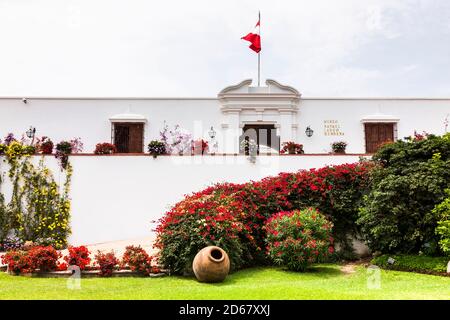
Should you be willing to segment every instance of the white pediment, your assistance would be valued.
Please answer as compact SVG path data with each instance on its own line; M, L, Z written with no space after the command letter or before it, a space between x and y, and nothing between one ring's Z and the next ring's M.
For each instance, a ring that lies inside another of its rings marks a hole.
M227 87L218 94L222 112L233 112L247 110L267 110L290 111L296 112L300 100L301 94L295 89L289 86L283 85L274 80L269 79L265 81L266 86L251 86L253 80L249 79L243 81L239 84Z
M399 122L400 118L395 116L379 113L375 114L369 115L362 117L361 122L364 123L395 123Z
M122 113L124 114L118 114L110 117L109 120L114 123L121 122L140 123L145 123L147 122L147 118L145 116L138 114L126 113Z
M236 85L229 86L224 89L218 94L219 98L228 96L233 95L253 95L266 94L276 95L278 94L294 96L299 99L301 95L297 90L292 87L281 84L274 80L270 79L266 79L266 86L251 86L252 82L251 78L243 81Z

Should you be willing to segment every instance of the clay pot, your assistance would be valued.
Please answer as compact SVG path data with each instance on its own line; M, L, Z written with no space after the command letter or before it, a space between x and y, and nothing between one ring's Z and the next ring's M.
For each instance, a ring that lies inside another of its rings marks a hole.
M208 246L199 251L195 257L193 261L193 270L196 277L198 281L211 283L216 282L221 282L225 279L229 272L230 268L230 263L229 258L227 254L224 250L219 247L215 246Z

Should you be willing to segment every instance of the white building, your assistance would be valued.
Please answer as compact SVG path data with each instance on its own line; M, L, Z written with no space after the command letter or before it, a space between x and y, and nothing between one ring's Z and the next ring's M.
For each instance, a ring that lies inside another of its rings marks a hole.
M186 194L197 191L217 182L243 183L283 172L289 172L323 166L357 162L360 155L373 151L382 142L412 135L415 131L442 134L446 131L446 120L450 113L450 99L408 98L305 98L295 89L267 79L265 87L252 87L250 79L221 91L216 98L98 98L6 97L0 98L0 138L11 132L18 138L31 126L35 127L37 136L48 136L56 143L78 137L84 142L85 152L92 153L98 142L115 142L122 152L132 153L125 156L104 156L82 155L70 157L74 172L71 188L72 209L71 218L72 235L69 241L73 244L89 244L115 240L125 240L148 236L154 226L149 222L161 218L166 211ZM208 139L212 127L216 132L217 152L226 156L166 157L153 158L134 153L142 153L150 140L159 139L165 121L172 127L176 124L191 132L194 138ZM263 129L252 132L259 135L261 153L272 152L262 143L266 136L275 152L278 147L277 142L295 141L304 145L306 156L260 156L253 164L244 156L233 156L240 152L239 142L246 128ZM348 142L347 155L329 155L331 143L342 140ZM46 157L46 162L59 182L63 181L54 157ZM10 199L9 181L5 178L2 192ZM308 127L314 131L309 138L305 132ZM0 161L0 173L7 169Z
M121 152L137 153L146 152L146 146L150 140L158 140L165 121L170 126L178 124L197 138L211 139L208 133L213 128L216 133L217 153L235 154L240 152L239 142L246 129L255 129L261 153L277 153L280 143L291 141L303 144L306 154L325 154L331 151L330 143L343 140L348 143L347 154L363 154L373 152L380 143L412 135L415 131L442 134L447 130L445 123L450 113L450 98L305 98L294 88L282 85L273 80L267 80L264 87L251 87L251 80L246 80L238 84L225 88L214 98L173 98L67 97L0 97L0 137L10 132L20 137L31 125L37 129L36 136L49 136L55 143L79 136L85 145L85 152L91 153L99 142L114 142ZM305 133L308 127L314 132L310 137ZM266 148L269 144L273 149Z

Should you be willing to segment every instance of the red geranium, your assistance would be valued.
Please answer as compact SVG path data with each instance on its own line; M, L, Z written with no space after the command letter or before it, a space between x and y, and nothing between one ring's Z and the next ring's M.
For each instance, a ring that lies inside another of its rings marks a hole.
M106 277L111 276L113 271L119 263L119 261L116 257L113 251L112 251L108 253L103 253L99 251L98 252L95 257L96 262L100 271L100 276L102 276Z
M131 271L136 271L147 275L151 273L158 273L159 269L153 266L152 267L152 263L153 257L149 256L145 250L140 246L127 246L122 258L121 264L121 268L130 268Z
M91 260L90 256L89 258L90 253L88 249L84 246L74 247L70 246L68 249L69 253L68 255L64 257L64 259L67 263L69 265L76 265L81 269L79 270L84 270L89 264Z
M27 251L9 251L3 255L2 259L2 263L7 265L8 271L15 274L24 273L30 273L35 270L35 266Z
M108 143L104 142L106 143L98 143L96 146L94 153L99 155L104 154L112 154L117 152L116 146L114 144Z
M50 246L36 246L31 248L28 252L28 254L32 262L34 267L44 272L53 271L57 269L57 262L61 255L57 250Z

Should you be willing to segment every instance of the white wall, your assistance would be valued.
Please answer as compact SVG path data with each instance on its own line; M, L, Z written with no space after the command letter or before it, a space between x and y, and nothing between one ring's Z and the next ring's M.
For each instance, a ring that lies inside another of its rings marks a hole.
M226 135L235 130L232 137L241 135L240 121L259 120L251 118L245 113L228 115L227 121L232 121L228 128L221 128L224 118L220 110L220 102L216 99L65 99L28 99L28 103L24 104L21 98L12 99L0 98L0 137L4 137L10 131L20 136L32 125L37 128L37 136L47 135L56 143L63 139L67 140L76 137L81 137L85 145L85 152L92 152L98 142L108 142L111 138L111 125L108 119L114 115L128 112L143 115L149 119L145 129L145 144L154 139L159 139L159 133L165 120L172 126L178 124L193 134L195 138L208 138L208 131L212 125L217 132L218 152L238 153L238 141L226 142ZM397 126L399 138L412 135L414 130L440 134L445 133L444 120L450 113L450 99L301 99L296 121L298 125L294 139L305 146L305 153L327 153L331 151L330 143L341 139L348 142L347 153L365 153L364 125L360 122L364 117L375 114L392 116L399 119ZM324 120L338 120L343 136L324 136ZM279 116L275 116L273 110L266 110L261 116L263 121L279 121L281 132L289 132L293 129L281 121ZM313 137L307 138L304 131L308 125L315 131Z
M318 153L331 152L331 142L343 140L348 142L347 153L365 153L365 142L364 125L360 122L364 117L372 115L387 115L399 119L397 124L398 138L402 138L413 135L416 129L420 134L424 131L440 135L445 133L444 121L447 115L450 121L450 100L392 99L305 99L300 102L298 117L299 127L297 141L304 144L305 152L310 153ZM324 136L324 120L338 120L343 136ZM308 125L314 130L314 135L310 138L306 137L305 130Z
M282 172L294 172L300 169L318 168L327 165L358 162L359 158L355 156L259 156L255 164L251 163L243 156L162 156L155 159L149 156L72 156L70 160L74 169L71 191L72 205L72 215L71 219L72 233L70 240L72 244L89 244L108 241L132 239L150 235L155 225L150 221L159 219L167 210L185 195L202 189L217 182L229 182L240 183L259 179ZM58 176L58 169L54 157L45 157L46 162L56 175L58 181L63 182ZM2 170L6 171L6 166L2 164ZM36 162L40 157L34 157ZM9 200L10 193L6 192Z
M109 118L117 114L130 113L144 115L148 120L145 129L145 147L151 140L160 138L159 134L166 120L172 129L175 124L179 124L194 135L194 138L208 137L207 133L211 126L219 128L220 113L218 102L214 99L203 100L199 99L193 100L137 99L28 99L25 105L21 99L0 99L0 137L3 138L7 133L12 132L19 137L32 125L37 128L36 137L49 136L55 144L62 140L69 140L75 137L80 137L85 146L84 151L91 154L98 142L111 142L111 125Z

